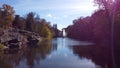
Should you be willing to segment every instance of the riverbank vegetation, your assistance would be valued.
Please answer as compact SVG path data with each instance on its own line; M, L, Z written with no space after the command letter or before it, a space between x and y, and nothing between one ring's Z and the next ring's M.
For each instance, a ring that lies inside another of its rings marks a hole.
M29 12L29 13L24 16L26 17L22 17L19 15L15 15L15 12L12 6L6 4L2 4L4 5L0 8L0 28L3 29L8 29L13 28L23 30L25 30L37 33L42 37L49 39L53 37L55 32L52 26L50 22L48 22L44 19L40 18L39 15L33 12ZM59 31L57 28L55 29Z
M4 45L10 48L21 48L21 46L24 47L26 47L21 45L25 44L29 44L29 45L34 43L34 45L36 45L39 39L40 40L49 40L53 38L54 37L58 37L58 35L60 31L60 30L57 29L57 24L56 27L52 26L51 23L42 18L39 17L39 15L33 12L30 12L23 17L22 17L19 15L15 15L15 12L12 6L6 4L2 4L4 5L0 8L0 44L1 42L0 48L3 48L3 44ZM56 32L57 30L57 34Z
M118 42L120 39L120 29L119 31L120 27L119 28L120 24L120 1L118 0L94 0L95 6L96 4L99 8L90 16L85 17L81 17L77 19L76 18L73 22L73 25L71 25L66 28L67 36L73 38L81 40L85 40L92 41L100 43L101 42L111 42L112 39L110 38L114 37L114 42Z

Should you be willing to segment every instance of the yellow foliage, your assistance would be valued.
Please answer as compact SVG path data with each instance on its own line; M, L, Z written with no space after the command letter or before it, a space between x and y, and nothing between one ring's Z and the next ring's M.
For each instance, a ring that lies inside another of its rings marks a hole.
M4 44L1 44L0 42L0 49L3 49L4 48Z

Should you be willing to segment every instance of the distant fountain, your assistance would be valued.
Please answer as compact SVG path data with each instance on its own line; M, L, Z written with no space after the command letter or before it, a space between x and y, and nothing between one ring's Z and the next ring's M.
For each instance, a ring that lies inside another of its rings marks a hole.
M62 29L62 37L66 37L66 34L65 29Z

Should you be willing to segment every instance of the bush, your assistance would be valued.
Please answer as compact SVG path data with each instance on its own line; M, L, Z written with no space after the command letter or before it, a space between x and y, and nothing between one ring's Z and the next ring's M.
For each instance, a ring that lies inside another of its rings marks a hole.
M0 42L0 50L4 48L4 44L1 44Z

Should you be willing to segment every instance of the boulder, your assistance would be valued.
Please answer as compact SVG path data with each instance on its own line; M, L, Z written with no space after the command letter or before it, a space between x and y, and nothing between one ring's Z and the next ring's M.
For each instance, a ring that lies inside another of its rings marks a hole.
M28 43L28 46L36 46L39 41L39 40L31 36L30 35L27 39L28 41L27 45Z
M21 48L22 44L19 40L18 42L18 39L14 39L12 40L11 40L7 42L5 43L7 43L9 48Z
M7 29L7 30L4 30L2 31L3 32L2 35L0 36L0 43L2 43L5 44L5 46L9 47L10 48L13 49L13 48L21 48L24 47L23 45L33 46L33 45L37 45L37 43L39 42L39 40L41 40L39 34L33 32L30 32L30 31L25 31L25 30L18 30L18 29ZM27 47L25 46L25 47Z

